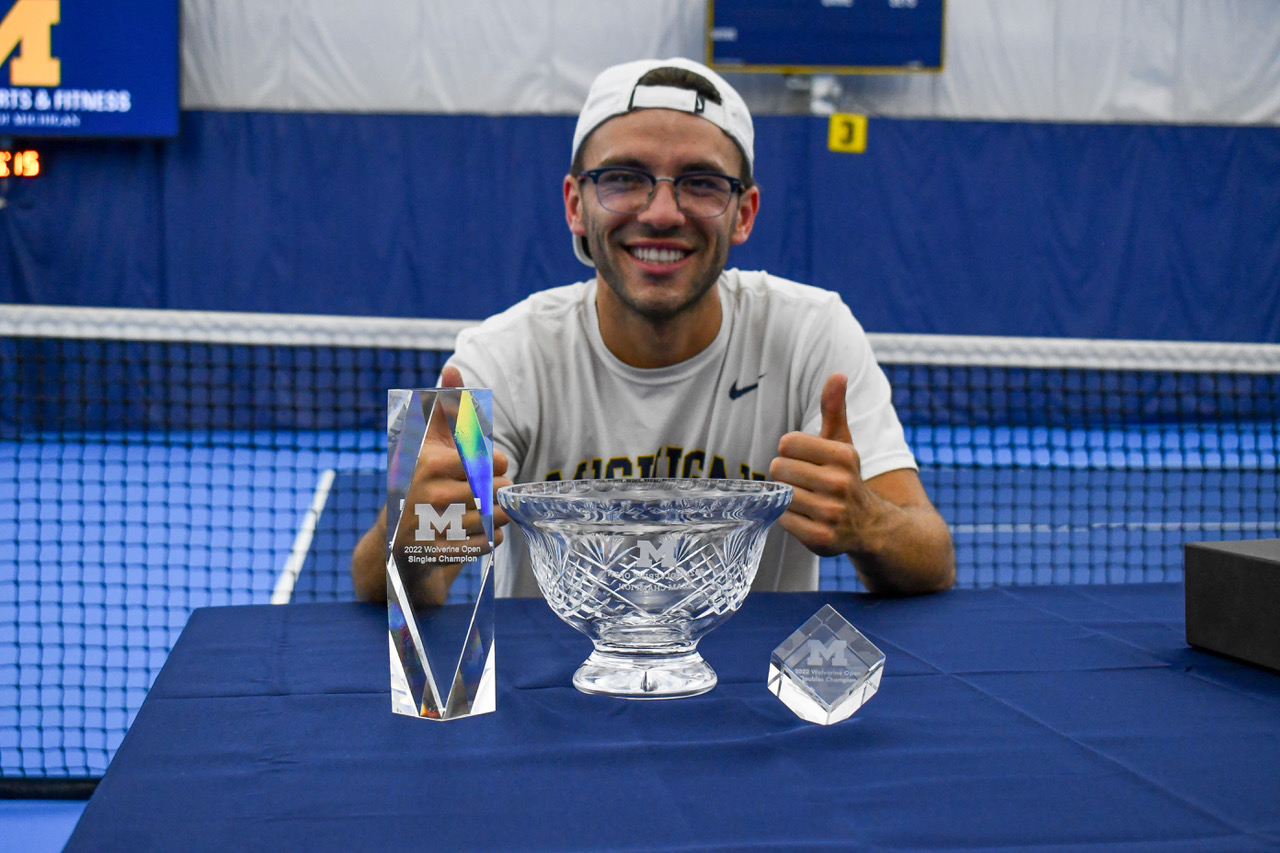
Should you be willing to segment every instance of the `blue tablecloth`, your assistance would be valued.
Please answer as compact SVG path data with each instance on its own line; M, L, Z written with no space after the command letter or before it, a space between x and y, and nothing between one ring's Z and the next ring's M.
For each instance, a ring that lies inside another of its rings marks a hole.
M385 610L357 604L214 608L195 612L67 846L67 851L684 850L788 849L931 850L1251 851L1280 849L1280 676L1192 649L1185 644L1181 584L968 590L900 601L847 593L751 594L741 612L702 641L701 650L721 678L713 692L687 700L638 702L580 694L570 684L572 672L591 649L586 639L558 621L541 601L499 600L497 610L497 713L440 724L391 714ZM887 653L882 690L849 721L825 728L800 721L767 690L765 679L770 651L824 603L831 603Z

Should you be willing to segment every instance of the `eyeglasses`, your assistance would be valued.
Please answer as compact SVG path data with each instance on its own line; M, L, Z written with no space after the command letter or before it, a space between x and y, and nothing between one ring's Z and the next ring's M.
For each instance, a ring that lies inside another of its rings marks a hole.
M643 212L652 201L659 181L671 182L677 207L685 215L696 218L714 218L725 212L734 194L742 189L742 181L722 174L701 172L684 174L674 178L656 176L644 170L626 167L609 167L585 171L579 175L578 180L590 179L595 183L598 202L607 210L614 213L631 215Z

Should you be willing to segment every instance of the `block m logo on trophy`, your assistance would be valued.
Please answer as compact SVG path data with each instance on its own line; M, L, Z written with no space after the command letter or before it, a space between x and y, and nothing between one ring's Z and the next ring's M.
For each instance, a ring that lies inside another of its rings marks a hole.
M388 394L387 550L388 617L392 704L395 713L447 721L489 712L495 709L494 650L492 393L488 390L458 388L391 389Z

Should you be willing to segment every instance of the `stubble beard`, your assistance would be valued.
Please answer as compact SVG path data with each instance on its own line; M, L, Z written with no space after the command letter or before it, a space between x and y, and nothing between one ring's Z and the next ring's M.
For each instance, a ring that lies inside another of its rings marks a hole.
M715 254L707 267L698 271L687 293L676 301L642 301L637 294L629 291L626 276L622 270L614 261L607 235L602 228L593 223L587 223L587 244L598 273L618 301L634 314L655 325L665 325L691 310L701 302L719 278L727 262L727 244L722 242L717 243ZM619 245L617 252L626 253Z

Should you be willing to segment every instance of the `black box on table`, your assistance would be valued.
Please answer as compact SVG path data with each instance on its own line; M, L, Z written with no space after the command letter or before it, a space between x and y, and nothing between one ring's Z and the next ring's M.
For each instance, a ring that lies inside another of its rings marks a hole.
M1189 543L1184 548L1186 637L1190 645L1280 672L1280 538L1244 541Z

